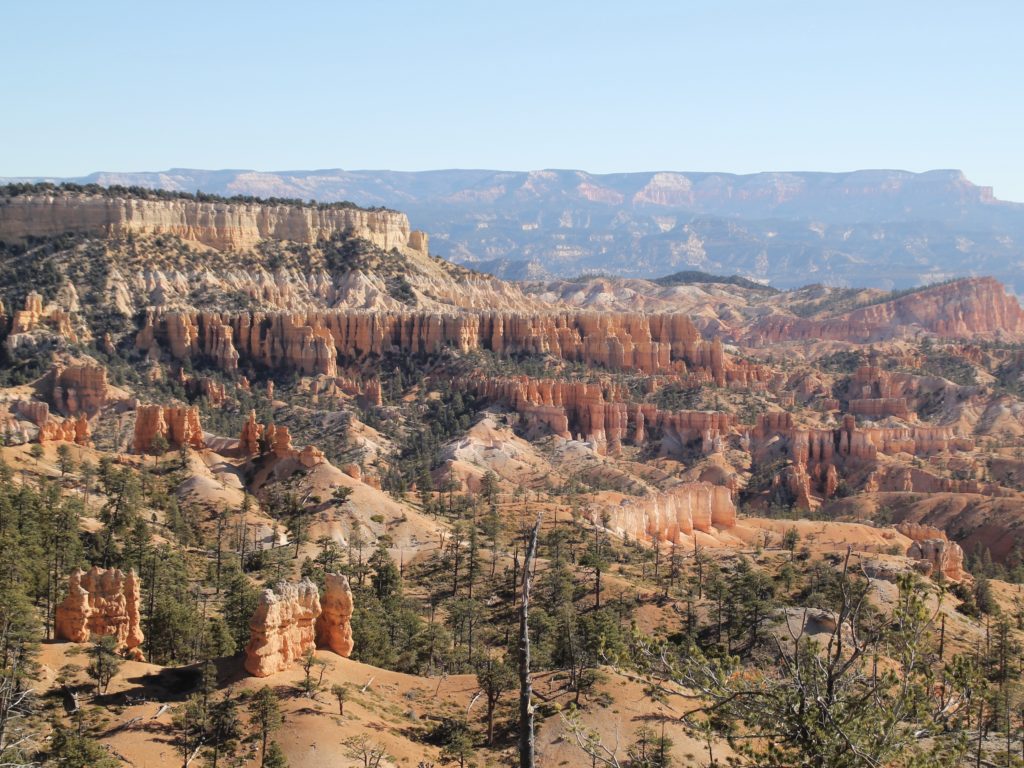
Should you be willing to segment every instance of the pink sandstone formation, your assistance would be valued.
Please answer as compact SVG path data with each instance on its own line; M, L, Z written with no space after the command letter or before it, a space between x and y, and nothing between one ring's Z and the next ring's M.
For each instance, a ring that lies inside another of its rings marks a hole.
M45 402L38 400L19 400L15 406L15 409L18 416L40 427L44 426L50 418L50 414L49 405Z
M193 379L187 379L183 382L191 395L207 398L206 399L210 406L218 407L224 404L227 398L226 388L224 383L206 376Z
M856 398L849 401L848 410L850 414L874 420L892 416L902 419L908 419L911 415L907 400L903 398Z
M20 400L15 406L18 416L34 424L38 427L37 441L42 444L53 442L70 442L82 445L91 445L91 431L88 419L84 414L63 419L50 414L48 404L42 401L34 400Z
M244 457L251 458L259 455L261 451L261 439L263 435L263 425L259 424L256 418L255 410L251 410L248 418L242 429L239 440L239 453Z
M300 383L300 387L312 396L313 402L317 403L324 399L331 399L340 400L346 397L354 398L365 407L373 407L381 405L383 401L380 379L376 377L364 380L360 380L352 377L319 375L315 377L305 378Z
M37 291L31 291L26 296L23 309L15 311L11 331L12 335L30 332L39 324L43 314L42 296Z
M57 366L51 371L50 376L52 382L51 401L58 412L68 417L82 413L93 417L106 405L108 394L107 371L103 366L92 363L77 363L65 367Z
M854 415L845 415L839 428L803 428L795 426L792 413L782 411L761 414L749 437L750 449L756 463L762 463L781 451L791 459L792 466L786 468L776 483L788 488L802 508L811 505L811 493L834 493L838 486L837 468L851 468L872 463L878 455L927 457L944 452L965 452L974 449L974 442L971 438L959 435L954 427L919 426L907 427L879 427L857 428ZM924 477L934 477L915 469L910 475L910 486L893 490L930 491L913 483L914 479L925 483ZM874 476L867 490L876 491L881 489L881 481L890 475ZM958 480L947 483L937 482L935 491L955 487ZM979 488L983 486L964 484L964 487Z
M947 579L958 582L964 578L963 565L963 552L958 544L942 538L916 541L911 545L907 552L907 556L914 559L928 564L927 575L941 573Z
M53 442L69 442L85 446L92 445L90 425L84 414L78 416L64 419L52 418L40 427L37 441L42 444Z
M297 370L306 374L337 375L337 358L360 359L394 350L412 354L432 354L449 347L462 352L489 350L500 356L524 353L547 354L569 361L617 370L647 373L691 373L708 384L744 386L772 379L770 368L729 357L719 339L705 340L685 314L610 314L595 312L547 312L543 313L471 312L444 314L425 312L370 312L340 309L314 312L152 313L136 339L136 346L144 352L156 347L167 350L175 360L205 354L227 370L242 364ZM220 326L231 327L230 336Z
M708 454L721 449L733 426L729 414L716 411L664 411L651 404L630 404L624 401L629 394L613 384L608 384L531 379L522 376L502 378L472 378L465 384L479 395L513 408L530 423L543 425L553 433L567 439L578 436L594 444L599 453L616 452L627 439L638 447L657 437L665 453L677 453L687 446L698 444L702 453Z
M301 658L307 651L316 648L316 622L322 611L319 595L316 585L308 579L304 579L296 585L280 581L273 590L267 588L261 593L256 610L250 622L250 640L245 649L244 667L252 676L265 677L283 671L294 661Z
M865 490L872 492L893 492L933 494L944 493L972 494L995 497L1006 497L1015 495L1014 491L1003 487L996 483L984 482L974 478L958 478L944 477L924 468L905 466L879 467L871 472L865 483Z
M279 460L291 459L298 462L307 469L312 468L326 461L325 454L314 446L308 445L300 450L293 448L290 432L287 426L270 424L266 425L259 424L256 418L255 411L251 411L249 416L240 433L238 453L245 458L253 458L265 453Z
M955 581L961 581L964 577L963 565L964 555L962 548L955 542L949 541L944 531L932 526L909 522L902 522L895 526L898 531L913 541L907 552L907 556L927 564L929 574L942 573L945 578Z
M339 574L326 574L324 593L321 600L322 612L316 621L316 640L318 647L326 648L344 657L349 657L353 649L352 631L350 622L353 611L353 597L347 578Z
M717 531L730 529L736 525L736 510L729 487L703 482L681 484L664 492L636 499L624 498L618 506L594 509L592 522L599 524L604 513L609 516L608 528L620 535L624 535L636 540L650 542L681 543L696 532L714 535Z
M133 442L133 450L140 454L151 450L154 438L158 435L162 435L170 447L180 447L184 445L196 449L205 447L203 432L200 422L198 406L175 406L143 405L139 404L136 409L136 417Z
M31 290L26 297L23 309L15 311L10 330L4 342L7 349L13 351L30 339L30 334L34 331L45 321L57 335L72 343L77 343L79 339L73 328L70 313L59 307L44 308L41 294Z
M116 636L118 650L128 656L141 660L142 656L139 647L144 640L140 617L141 594L139 580L134 571L125 574L117 569L106 570L95 566L86 573L76 569L69 577L68 596L56 608L55 633L58 638L80 643L89 642L91 638L108 635Z

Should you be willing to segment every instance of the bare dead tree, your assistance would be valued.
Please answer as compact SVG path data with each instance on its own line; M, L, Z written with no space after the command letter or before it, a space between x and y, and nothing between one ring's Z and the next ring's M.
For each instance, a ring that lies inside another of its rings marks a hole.
M522 590L520 611L519 658L520 701L519 746L520 768L535 768L535 749L534 722L532 700L532 687L530 673L530 646L528 616L532 578L531 563L535 555L542 515L538 515L537 520L532 530L524 558L522 577Z

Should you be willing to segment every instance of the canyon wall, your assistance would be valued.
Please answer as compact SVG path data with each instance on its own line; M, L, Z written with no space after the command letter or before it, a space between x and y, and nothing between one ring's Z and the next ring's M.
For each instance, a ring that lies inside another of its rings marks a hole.
M92 637L111 635L117 637L117 650L140 661L143 657L139 648L144 639L140 617L141 594L139 580L133 570L127 574L115 569L105 570L95 566L86 573L76 569L69 577L68 596L56 607L55 622L55 634L57 638L79 643L89 642Z
M427 239L422 233L412 233L406 214L385 210L367 210L354 207L319 207L289 204L223 202L205 202L183 199L149 199L56 193L52 194L28 194L0 200L0 240L21 241L29 237L54 236L71 232L103 237L122 237L128 235L172 235L221 250L253 248L260 240L274 239L310 243L342 232L365 239L386 250L408 248L426 253Z
M719 339L705 340L685 314L612 314L596 312L473 312L451 313L332 310L313 312L168 313L150 315L135 339L138 350L147 352L156 347L178 360L203 355L227 371L244 364L295 370L308 375L336 375L338 358L357 359L393 351L414 354L436 354L449 347L463 353L486 349L504 357L521 354L548 354L569 361L620 371L690 374L700 383L745 386L772 380L770 368L729 357Z

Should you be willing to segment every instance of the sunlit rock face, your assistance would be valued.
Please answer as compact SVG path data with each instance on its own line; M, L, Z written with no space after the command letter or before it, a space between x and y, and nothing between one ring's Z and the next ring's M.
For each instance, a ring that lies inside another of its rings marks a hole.
M144 640L140 616L141 597L140 582L134 571L126 574L117 569L106 570L95 566L86 573L76 569L69 577L68 595L56 609L55 622L56 638L83 643L100 636L111 635L117 638L117 650L135 659L143 658L139 647Z
M423 233L412 233L406 214L384 210L366 210L354 207L323 207L262 203L207 202L179 199L162 200L88 195L34 194L13 197L0 204L0 239L11 241L57 235L72 232L107 237L119 237L127 235L171 235L221 250L239 250L253 247L261 240L274 239L313 244L338 233L347 233L369 241L383 249L406 248L425 252L429 242Z
M265 589L260 595L256 611L250 621L250 640L245 649L244 667L252 676L265 677L287 669L290 664L304 655L307 651L316 647L316 635L315 624L322 611L317 586L307 578L296 584L280 582L272 589Z
M346 577L339 574L326 574L323 596L321 600L322 612L316 621L316 640L319 647L328 649L344 657L350 656L354 646L350 621L354 610L353 595Z

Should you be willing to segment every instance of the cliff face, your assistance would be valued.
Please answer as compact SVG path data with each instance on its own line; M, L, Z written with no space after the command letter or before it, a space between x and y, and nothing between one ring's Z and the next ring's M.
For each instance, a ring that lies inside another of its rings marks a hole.
M72 232L107 237L122 237L126 235L172 235L221 250L249 249L262 240L272 239L309 243L343 232L365 239L386 250L408 248L426 253L427 239L422 233L412 234L406 214L389 211L373 211L356 208L318 208L309 206L166 200L54 194L50 195L23 195L0 201L0 240L21 241L30 236L43 237Z
M460 313L404 312L373 313L345 310L297 313L186 313L172 312L150 317L136 339L136 347L145 352L157 346L178 360L203 354L228 371L242 364L291 369L307 374L336 375L338 357L357 359L396 350L411 354L433 354L449 347L462 353L486 349L504 357L517 354L549 354L562 359L619 371L692 373L717 384L751 384L771 378L769 368L728 360L720 340L705 340L685 314L609 314L594 312L468 312Z

